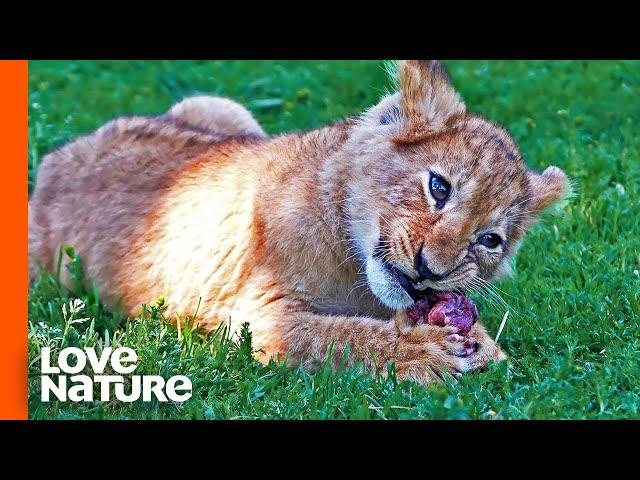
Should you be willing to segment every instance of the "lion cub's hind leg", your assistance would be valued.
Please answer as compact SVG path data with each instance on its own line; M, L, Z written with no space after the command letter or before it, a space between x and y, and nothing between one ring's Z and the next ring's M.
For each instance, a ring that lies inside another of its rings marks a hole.
M176 119L179 123L198 130L203 130L209 133L225 136L256 136L261 138L266 137L266 133L245 107L229 99L209 96L195 96L186 99L174 105L166 114L170 117Z

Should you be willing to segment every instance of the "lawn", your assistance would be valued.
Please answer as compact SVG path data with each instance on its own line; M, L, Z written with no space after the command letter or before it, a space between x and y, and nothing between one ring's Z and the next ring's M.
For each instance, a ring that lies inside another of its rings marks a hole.
M424 388L408 382L398 383L394 376L372 378L354 369L321 369L313 374L274 363L263 366L251 358L250 331L230 338L223 330L206 338L187 329L178 332L163 319L161 304L145 306L138 317L129 320L113 315L100 306L98 291L76 291L81 303L63 292L55 275L45 275L29 293L29 417L39 419L104 418L193 419L248 418L363 419L584 419L640 418L640 101L640 62L564 61L453 61L445 62L468 107L506 126L519 143L529 166L540 169L552 164L562 167L575 183L575 196L530 232L515 261L515 276L496 285L507 306L477 298L481 319L490 332L495 332L507 307L511 314L499 342L510 358L482 373L465 375L460 381ZM158 114L188 94L205 93L228 96L247 105L270 134L310 128L357 113L374 103L390 84L381 62L346 61L262 62L251 61L73 62L33 61L29 68L29 188L31 192L38 164L47 151L80 134L87 133L115 116L134 113ZM136 350L141 361L135 374L188 375L193 383L193 397L185 403L44 403L40 401L39 358L40 347L93 346L129 346ZM75 258L74 276L81 277L81 259Z

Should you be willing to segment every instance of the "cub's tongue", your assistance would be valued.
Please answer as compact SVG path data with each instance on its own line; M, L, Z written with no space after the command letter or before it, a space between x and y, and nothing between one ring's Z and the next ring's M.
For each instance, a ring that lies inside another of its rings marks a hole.
M411 306L407 310L407 316L417 324L428 324L442 326L449 325L456 326L459 330L460 334L467 335L478 317L478 312L475 303L468 297L451 292L433 290L429 290L424 298L419 299Z

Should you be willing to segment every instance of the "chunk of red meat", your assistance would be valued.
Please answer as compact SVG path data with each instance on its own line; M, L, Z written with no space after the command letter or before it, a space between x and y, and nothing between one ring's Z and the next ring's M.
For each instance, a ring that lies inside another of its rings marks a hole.
M430 290L424 298L417 301L407 310L407 316L417 324L428 324L441 326L450 325L457 327L460 334L464 335L468 334L478 317L478 312L475 303L468 297L451 292Z

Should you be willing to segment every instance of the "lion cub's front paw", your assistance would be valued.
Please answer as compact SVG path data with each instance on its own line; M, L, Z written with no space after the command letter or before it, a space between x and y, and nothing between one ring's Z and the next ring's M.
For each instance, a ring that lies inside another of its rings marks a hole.
M394 357L398 378L402 380L409 379L421 384L426 384L444 379L444 371L456 377L471 368L466 358L474 353L476 346L457 333L458 329L452 326L419 325L405 333L401 333L397 339Z
M476 323L467 336L460 335L457 326L447 326L421 325L410 328L400 328L394 356L398 378L402 380L409 379L424 385L436 381L443 381L446 372L457 378L463 373L468 371L486 368L487 363L491 360L498 361L507 358L495 343L487 334L483 327Z

